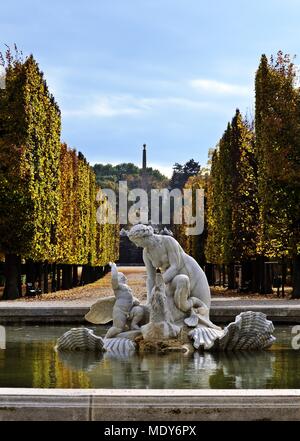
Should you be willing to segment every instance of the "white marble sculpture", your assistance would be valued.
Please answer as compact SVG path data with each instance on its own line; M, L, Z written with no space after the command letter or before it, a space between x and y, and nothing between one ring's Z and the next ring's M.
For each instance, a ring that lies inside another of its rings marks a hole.
M72 328L57 339L55 350L61 353L70 352L107 352L119 356L127 356L136 351L136 344L131 340L127 338L110 338L97 336L92 329L82 327L80 328Z
M112 326L107 332L102 345L104 350L123 348L129 353L137 345L140 350L160 347L160 342L175 349L178 345L179 350L184 346L189 350L217 350L221 351L240 350L254 350L265 349L271 346L275 339L272 334L274 330L272 322L268 321L264 314L249 311L239 314L234 321L223 329L211 322L209 312L211 300L209 286L205 274L196 261L184 252L179 243L172 236L156 234L151 226L139 224L132 227L128 234L129 239L138 246L143 247L143 257L147 272L147 305L142 305L135 299L124 274L119 272L115 264L111 263L111 280L114 296L103 298L94 304L86 316L86 320L94 324L105 324L112 320ZM87 349L93 346L97 339L89 332L72 330L66 337L61 337L61 347ZM81 338L85 335L89 338ZM149 343L155 343L152 347Z
M101 337L94 334L93 330L86 328L72 328L68 331L63 334L57 341L55 348L55 350L62 351L84 351L105 352L104 341Z
M143 257L147 272L147 299L150 310L150 323L142 327L144 338L151 339L157 339L158 334L155 330L153 317L154 313L153 309L159 306L152 298L155 293L162 290L162 283L164 283L169 314L167 316L165 306L160 305L162 314L168 317L164 320L165 324L164 329L161 320L160 325L162 340L172 337L172 324L182 329L188 327L188 337L192 342L194 349L245 350L264 349L272 345L276 338L271 335L274 330L272 322L268 321L264 314L248 311L237 316L234 322L223 329L211 322L209 318L209 311L211 302L209 285L205 274L196 261L190 256L186 254L178 242L171 236L155 234L151 226L139 224L132 227L128 234L129 239L138 246L143 247ZM162 280L155 275L158 268L162 273Z
M116 336L126 329L126 325L129 318L129 314L132 308L138 304L134 302L132 291L127 284L127 279L123 273L117 271L117 267L115 263L111 263L111 282L114 292L116 300L113 307L113 325L108 331L106 335L107 338L111 338ZM130 325L131 329L135 329L138 324L134 323Z
M194 259L190 255L186 254L178 242L172 236L164 235L154 234L153 227L139 224L132 227L128 234L129 239L138 246L143 248L143 258L147 272L147 303L151 305L151 297L156 278L156 269L160 269L162 273L162 279L166 286L166 292L171 313L175 322L182 322L189 318L196 324L200 322L208 326L216 327L209 319L209 310L211 301L210 290L205 273Z
M143 337L145 341L162 341L175 338L180 334L180 327L175 324L169 307L165 291L165 285L161 273L156 273L156 281L151 294L150 317L149 323L145 324L141 329Z
M111 269L111 284L115 295L101 299L95 303L85 317L86 320L94 324L106 324L112 320L114 325L107 331L106 338L112 338L118 336L122 333L124 337L136 336L136 333L128 333L129 330L134 331L140 330L140 325L148 321L149 313L148 308L140 304L139 300L135 299L131 289L128 285L126 276L121 272L119 272L115 263L110 263Z

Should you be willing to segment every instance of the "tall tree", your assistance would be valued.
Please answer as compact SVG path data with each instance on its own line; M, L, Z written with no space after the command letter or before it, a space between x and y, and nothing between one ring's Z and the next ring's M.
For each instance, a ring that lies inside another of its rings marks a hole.
M184 189L188 190L192 190L192 207L191 213L195 216L196 212L196 208L198 209L201 207L196 207L197 200L196 195L196 190L202 190L204 197L204 228L202 234L192 235L186 235L186 228L192 225L181 224L176 230L176 238L180 243L188 254L195 258L198 263L203 266L205 263L205 253L204 248L207 235L207 191L209 175L207 171L204 172L190 177L185 184Z
M60 132L61 126L60 111L53 97L49 92L47 85L36 61L31 55L24 61L18 56L14 58L9 50L6 55L6 87L0 95L0 252L5 254L6 280L3 298L13 299L21 296L21 258L25 258L32 263L47 268L49 263L58 263L63 265L63 287L70 287L72 265L105 265L111 260L117 260L118 229L116 225L97 226L96 215L96 196L97 190L95 173L81 153L77 154L60 143ZM48 289L48 276L46 271L43 285Z
M232 176L232 247L232 262L239 261L242 266L242 272L243 284L247 282L249 289L254 290L258 289L254 282L257 280L255 259L256 259L257 230L258 226L258 205L257 182L257 165L255 155L255 141L252 126L242 116L238 109L231 123L231 131L232 159L234 172Z
M170 182L170 186L172 189L177 188L182 189L187 181L189 177L196 175L200 172L201 168L200 164L192 159L188 161L183 165L179 164L180 163L175 163L173 167L173 172L172 177Z
M217 148L212 157L211 172L208 189L208 207L207 211L208 221L208 237L206 247L206 257L209 262L229 265L229 286L233 288L233 268L234 262L241 262L244 266L244 274L246 269L246 262L256 254L257 204L257 176L254 152L254 137L252 129L242 116L238 109L232 121L227 127L222 137Z
M207 193L207 215L208 235L205 249L206 261L213 264L218 264L223 263L221 248L222 238L220 226L222 213L221 194L221 184L220 165L219 150L217 149L212 153L211 163L211 167L209 183Z
M295 87L295 68L289 56L278 51L277 58L268 60L266 56L262 56L256 75L255 87L256 91L256 113L255 117L256 147L258 166L258 184L260 207L260 214L258 252L270 258L283 258L289 255L293 260L293 297L300 297L300 228L299 224L300 214L300 104L299 89Z
M6 71L6 89L1 95L0 144L0 242L0 248L6 255L6 283L4 293L4 298L13 298L21 296L18 270L21 256L29 257L38 261L55 259L55 234L58 215L59 199L59 166L60 144L60 111L48 89L42 73L33 57L29 57L23 62L18 59L14 59L8 52Z

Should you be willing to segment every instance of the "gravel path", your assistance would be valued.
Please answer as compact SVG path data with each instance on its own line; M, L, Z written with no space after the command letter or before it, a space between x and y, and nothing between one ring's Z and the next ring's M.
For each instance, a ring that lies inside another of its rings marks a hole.
M44 294L37 297L20 299L13 301L0 301L0 307L24 307L41 306L45 307L50 306L89 306L100 298L113 295L110 272L105 277L91 284L64 291L59 291L55 293ZM278 299L275 294L267 296L251 295L242 295L219 288L212 288L212 305L236 306L253 305L274 305L282 307L300 305L300 300ZM145 267L141 266L137 266L131 267L127 266L125 267L118 267L118 270L123 272L128 277L128 283L133 290L135 296L143 303L146 299L146 276Z
M26 306L48 306L84 306L91 305L100 298L113 295L113 291L111 287L111 277L109 272L101 279L91 284L74 288L70 290L60 291L53 293L43 294L36 297L28 297L11 301L0 301L0 307L13 306L17 307ZM146 301L146 273L144 267L118 267L118 270L123 272L128 279L128 282L136 297L142 301Z

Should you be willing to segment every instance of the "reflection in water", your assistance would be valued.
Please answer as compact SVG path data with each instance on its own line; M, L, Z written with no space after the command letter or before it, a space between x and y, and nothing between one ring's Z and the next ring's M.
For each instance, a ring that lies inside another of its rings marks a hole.
M265 388L266 386L267 380L271 379L273 374L273 366L275 359L275 357L271 351L263 351L259 352L231 352L204 354L204 361L199 354L195 354L195 359L200 358L200 364L205 372L215 372L209 375L208 380L208 387L213 388L230 387L238 389L253 388ZM210 363L210 369L208 366Z
M58 352L58 358L60 362L61 362L63 366L75 371L91 372L94 368L99 362L103 356L103 354L94 352L71 352L65 351L67 352L61 351L63 352Z
M113 353L96 354L88 352L58 353L53 349L57 338L70 328L61 326L27 327L7 327L7 350L0 350L0 387L76 388L216 388L300 388L300 365L299 352L290 349L290 327L278 327L276 331L277 342L271 350L259 352L197 353L192 354L172 353L163 355L149 354L136 354L128 355ZM106 333L104 328L95 327L96 334Z
M0 349L4 350L5 348L6 350L6 331L4 326L0 326Z

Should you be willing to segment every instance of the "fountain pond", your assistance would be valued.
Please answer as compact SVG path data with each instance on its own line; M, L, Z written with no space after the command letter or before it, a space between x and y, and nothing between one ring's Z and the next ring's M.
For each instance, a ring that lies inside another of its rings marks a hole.
M92 388L101 389L255 389L300 389L300 353L291 347L292 325L277 325L274 334L276 341L270 349L256 352L198 352L186 354L179 352L171 352L163 355L150 353L136 354L125 356L121 354L82 352L56 352L54 348L57 338L69 329L70 325L48 325L28 326L15 325L6 327L6 349L0 349L0 388L45 388L88 389ZM97 336L105 336L108 326L91 326Z

